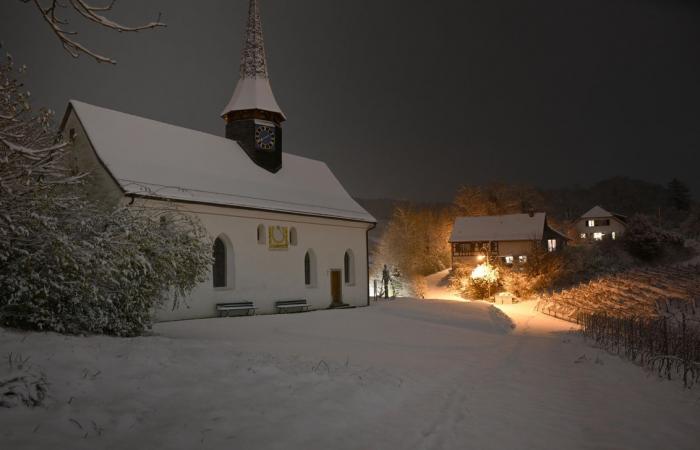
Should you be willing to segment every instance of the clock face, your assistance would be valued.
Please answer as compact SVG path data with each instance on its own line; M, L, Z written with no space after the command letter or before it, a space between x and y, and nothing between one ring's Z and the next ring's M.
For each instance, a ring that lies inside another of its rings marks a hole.
M275 144L275 127L257 125L255 131L255 141L256 145L259 149L266 150L274 150Z

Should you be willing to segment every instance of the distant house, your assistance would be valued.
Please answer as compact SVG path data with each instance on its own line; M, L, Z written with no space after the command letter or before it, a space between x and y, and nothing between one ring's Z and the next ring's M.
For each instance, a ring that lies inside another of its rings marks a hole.
M474 266L489 257L492 261L497 258L503 263L509 265L526 262L528 257L537 246L551 252L558 251L566 245L568 238L548 225L545 213L533 213L529 214L516 214L496 216L458 217L454 223L450 240L452 251L452 267L459 266Z
M578 237L582 240L595 241L599 241L607 237L615 239L625 233L626 225L626 217L622 215L610 212L599 206L596 206L584 214L577 220L575 225Z

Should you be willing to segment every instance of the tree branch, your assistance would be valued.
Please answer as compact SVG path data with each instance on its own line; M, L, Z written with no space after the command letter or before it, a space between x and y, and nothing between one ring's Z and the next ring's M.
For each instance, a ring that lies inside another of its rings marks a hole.
M25 3L33 2L44 19L59 40L66 51L75 58L79 57L82 52L100 63L116 64L116 61L87 48L71 36L76 36L77 32L64 29L63 26L67 25L68 21L57 16L57 8L72 9L88 21L95 23L102 27L122 32L137 32L143 30L168 26L161 22L161 14L159 13L156 21L137 26L127 26L111 20L100 13L112 10L117 0L112 0L106 6L96 6L91 4L86 0L70 0L66 5L58 0L52 0L46 5L40 0L19 0Z

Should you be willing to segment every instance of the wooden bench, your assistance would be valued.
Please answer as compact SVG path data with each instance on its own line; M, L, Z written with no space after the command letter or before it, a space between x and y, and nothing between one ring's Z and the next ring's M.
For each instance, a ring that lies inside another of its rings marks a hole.
M291 312L302 312L307 311L310 306L307 303L306 299L300 299L296 300L281 300L275 302L275 306L278 312L278 313Z
M244 302L218 303L216 306L219 316L230 316L231 312L238 311L245 311L246 315L250 315L251 313L254 315L257 308L253 306L253 302L246 301Z

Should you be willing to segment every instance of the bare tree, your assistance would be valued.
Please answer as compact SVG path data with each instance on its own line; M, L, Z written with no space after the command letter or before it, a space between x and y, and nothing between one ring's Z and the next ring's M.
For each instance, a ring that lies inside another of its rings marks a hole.
M163 27L167 24L160 22L161 14L159 13L156 21L137 26L127 26L114 21L104 16L105 12L112 10L117 0L109 0L108 4L101 6L92 5L88 0L46 0L19 0L25 3L33 3L41 14L43 18L58 38L67 52L72 56L76 58L82 53L94 58L97 62L104 63L116 64L115 60L89 49L75 39L77 32L65 29L69 22L58 14L61 9L74 11L86 20L97 24L102 27L122 32L137 32L143 30Z

